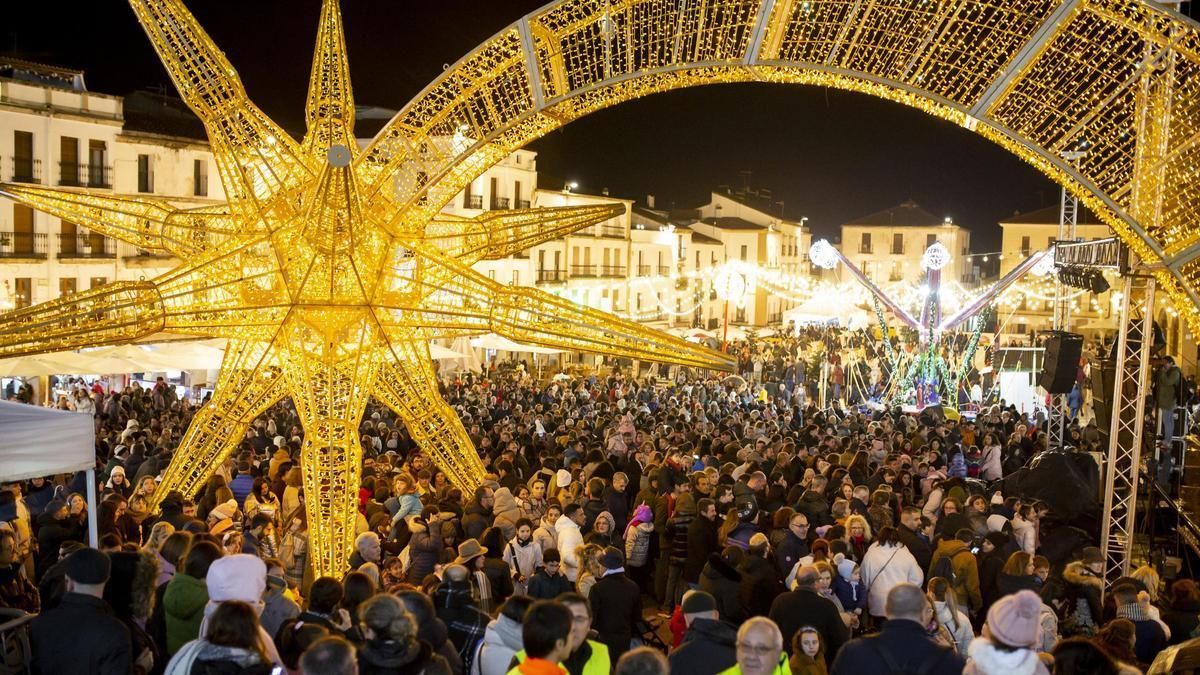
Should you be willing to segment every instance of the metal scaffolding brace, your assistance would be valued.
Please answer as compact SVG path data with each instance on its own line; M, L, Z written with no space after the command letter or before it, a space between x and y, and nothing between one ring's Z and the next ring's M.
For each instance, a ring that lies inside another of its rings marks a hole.
M1145 396L1151 371L1149 361L1153 337L1154 277L1132 275L1124 276L1113 400L1106 471L1106 483L1101 540L1101 547L1105 562L1105 578L1108 583L1129 573L1133 549L1138 484L1144 428Z
M1047 449L1054 451L1066 451L1067 408L1068 394L1053 394L1050 398L1050 405L1047 414L1048 440ZM1057 242L1074 242L1077 237L1078 200L1063 187L1060 208L1060 217ZM1055 297L1052 327L1055 332L1068 331L1070 327L1070 289L1059 279L1055 286ZM1071 152L1064 155L1069 161L1075 161L1087 153Z

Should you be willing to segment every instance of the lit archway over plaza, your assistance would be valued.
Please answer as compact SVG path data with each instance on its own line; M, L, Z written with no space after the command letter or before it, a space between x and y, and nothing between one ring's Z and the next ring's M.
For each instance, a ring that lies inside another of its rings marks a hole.
M302 461L317 574L341 572L349 555L361 450L356 432L369 395L394 407L418 442L459 485L474 486L483 470L461 424L436 393L427 340L493 331L532 344L713 368L728 366L725 356L532 289L501 286L470 269L475 260L500 257L610 218L610 207L537 209L466 219L440 215L443 207L484 171L534 139L592 112L654 93L699 85L738 82L821 85L867 93L913 107L965 127L1007 148L1074 192L1136 252L1195 331L1200 328L1200 25L1150 2L1135 0L809 0L569 0L552 3L509 26L454 64L398 113L362 151L353 140L353 103L338 3L325 0L306 107L308 132L300 142L290 137L248 99L234 69L179 0L131 0L134 10L184 99L205 123L229 204L183 211L155 199L5 185L2 194L145 249L170 252L186 262L169 274L141 282L121 282L0 316L0 357L125 342L163 331L231 339L213 401L197 414L156 496L173 489L193 494L235 448L253 417L284 396L292 396L306 428Z

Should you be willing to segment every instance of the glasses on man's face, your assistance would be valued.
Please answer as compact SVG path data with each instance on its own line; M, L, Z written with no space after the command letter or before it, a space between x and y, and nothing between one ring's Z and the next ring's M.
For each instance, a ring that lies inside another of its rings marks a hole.
M801 529L808 529L810 524L806 523L793 523L790 525L794 528Z
M744 651L751 654L764 657L769 656L778 649L773 646L766 644L754 644L742 642L738 642L736 646L738 650Z

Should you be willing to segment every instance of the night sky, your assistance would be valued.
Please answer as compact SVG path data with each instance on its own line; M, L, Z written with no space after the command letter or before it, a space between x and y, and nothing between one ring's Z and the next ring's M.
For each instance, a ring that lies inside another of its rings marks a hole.
M836 235L838 224L912 198L936 216L950 216L973 231L975 251L995 250L999 243L998 219L1058 202L1058 188L1016 157L970 132L894 103L842 91L787 85L746 84L705 87L662 94L593 114L534 143L541 172L580 182L581 190L596 192L607 186L611 194L643 201L646 194L655 194L659 207L692 206L706 201L708 190L719 185L742 186L748 178L752 187L769 189L792 219L806 216L817 234ZM512 21L544 4L541 0L342 0L356 103L399 109L450 64ZM171 84L128 5L118 0L11 2L0 37L0 52L47 63L84 69L91 91L119 94ZM187 4L237 68L250 95L267 114L292 131L303 129L303 106L320 0L193 0Z

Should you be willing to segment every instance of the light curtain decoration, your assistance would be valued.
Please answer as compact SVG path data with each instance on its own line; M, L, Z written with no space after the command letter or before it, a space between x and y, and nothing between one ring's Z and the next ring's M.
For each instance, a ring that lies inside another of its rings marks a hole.
M229 339L213 400L195 416L155 496L176 490L193 496L238 445L251 421L286 395L294 401L305 431L301 457L315 573L340 575L352 550L361 462L359 425L370 395L394 409L421 447L457 486L469 492L482 480L483 466L460 421L439 395L429 351L429 339L490 333L541 347L728 370L733 363L722 354L532 288L504 286L471 269L476 261L503 257L624 214L624 204L494 211L470 219L441 214L442 207L472 178L510 152L502 146L456 168L446 162L474 145L480 129L458 113L451 100L469 83L458 80L421 119L399 119L363 154L354 137L354 111L339 4L334 0L323 3L306 106L307 134L297 143L250 101L233 67L179 0L130 0L134 10L182 97L204 123L228 203L181 211L162 199L16 185L0 186L5 196L149 251L170 253L183 261L177 268L153 280L119 282L0 315L0 357L123 343L161 331ZM513 102L484 82L476 91L481 108L502 115ZM452 129L436 122L442 115L455 119ZM395 161L376 161L385 149Z

